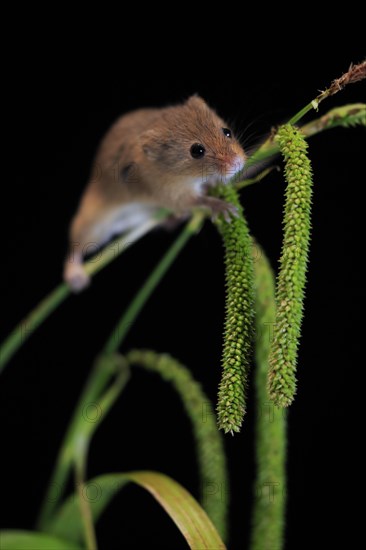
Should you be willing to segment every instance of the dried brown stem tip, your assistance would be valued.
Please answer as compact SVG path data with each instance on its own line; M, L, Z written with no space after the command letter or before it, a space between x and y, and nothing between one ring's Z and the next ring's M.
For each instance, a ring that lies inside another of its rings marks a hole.
M345 86L349 84L358 82L366 78L366 60L361 63L355 65L351 64L347 72L343 74L340 78L333 80L329 88L323 91L315 100L318 105L324 99L341 91Z
M333 95L344 88L346 85L360 81L366 77L366 60L361 63L356 65L351 64L348 71L339 78L332 81L331 85L329 89L329 95Z

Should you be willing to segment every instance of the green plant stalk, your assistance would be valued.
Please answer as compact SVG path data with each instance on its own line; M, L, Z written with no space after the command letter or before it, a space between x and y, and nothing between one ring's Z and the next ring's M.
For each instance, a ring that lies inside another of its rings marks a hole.
M203 212L197 211L186 225L178 237L161 259L136 295L119 321L116 325L105 345L103 352L107 354L116 352L127 334L142 308L153 292L171 265L192 235L198 232L202 225L204 218Z
M347 85L358 82L366 78L366 60L356 65L351 64L347 72L342 75L341 77L336 79L331 82L330 86L323 91L307 105L292 117L288 122L288 124L293 125L295 124L312 109L318 110L320 103L327 98L341 91Z
M358 103L334 108L327 112L326 114L319 118L311 121L301 127L302 133L307 137L326 130L335 128L340 126L345 128L352 127L357 125L366 126L366 104Z
M256 312L255 353L255 374L254 378L256 398L255 454L256 458L256 477L254 489L254 498L250 550L276 549L281 550L283 546L284 538L286 491L286 410L278 408L271 402L267 388L267 382L269 366L268 358L273 329L276 315L275 296L275 282L273 272L262 248L256 244L255 248L257 252L254 262L256 294L255 307Z
M345 88L349 84L360 82L366 78L366 59L363 62L356 65L351 64L347 72L343 74L340 78L333 80L328 88L327 88L319 94L303 108L298 111L295 115L290 118L288 124L293 125L297 124L307 113L313 109L317 111L321 102L331 96L336 94ZM254 155L253 154L247 163L247 168L256 164L266 158L266 154L272 149L274 136L272 134Z
M131 350L126 357L129 364L137 364L148 370L160 375L164 381L169 382L179 395L191 423L196 446L196 452L199 470L201 495L200 502L224 541L227 537L227 517L229 486L226 461L222 437L216 426L216 419L212 404L201 388L200 384L194 380L189 370L176 360L167 354L159 354L153 351L143 350Z
M16 352L25 342L28 338L67 297L71 293L67 285L61 284L35 307L15 328L3 342L0 347L0 373ZM307 139L325 130L340 126L348 127L357 124L365 125L365 104L351 104L334 109L322 117L314 120L303 126L302 131ZM87 273L94 275L107 265L126 249L154 227L159 224L165 214L162 210L159 218L150 225L143 226L130 236L120 238L113 241L102 255L98 254L86 264ZM279 153L278 147L274 140L274 135L270 136L248 160L247 167L253 166L269 159ZM258 176L239 181L236 176L234 185L238 189L245 187L262 180L270 170L266 170ZM311 103L293 117L298 122L310 109Z
M98 546L94 527L92 513L84 493L85 486L84 481L84 476L81 470L77 464L75 467L75 480L76 490L78 497L79 507L84 529L84 539L86 546L86 550L97 550Z
M280 127L277 136L279 146L285 160L285 176L287 183L284 213L284 234L276 293L277 311L273 334L273 341L270 349L268 386L270 396L276 405L284 407L289 405L293 400L296 390L296 373L297 353L301 330L309 246L310 242L312 182L312 172L310 162L307 156L307 144L300 131L288 124Z
M29 337L43 322L66 298L70 293L69 287L65 284L61 284L40 302L35 309L30 312L13 330L3 342L0 349L0 372L1 372L16 352L25 342Z
M129 380L130 374L127 362L123 356L114 354L108 355L100 355L97 359L98 371L104 374L104 371L111 372L115 377L109 388L93 397L98 401L87 403L87 405L97 405L97 417L92 420L87 419L87 414L80 416L78 424L76 423L71 442L73 448L72 453L75 464L78 464L79 471L85 476L88 452L91 440L95 432L114 404Z
M112 370L117 372L120 371L113 384L98 401L98 410L100 413L98 418L91 422L82 417L76 426L69 444L73 446L74 473L80 512L84 530L84 537L87 550L97 550L97 541L93 521L92 513L88 499L85 496L85 484L87 464L87 456L91 440L96 430L99 426L110 410L128 381L129 377L129 371L126 362L119 356L114 355L106 357L100 356L97 361L102 369Z
M225 252L226 312L222 361L222 375L219 387L217 410L218 414L218 426L226 433L239 432L242 424L246 408L246 383L252 357L252 347L254 312L254 292L252 246L252 242L237 192L230 184L220 186L214 193L237 208L238 215L229 221L225 221L220 217L216 222L223 239Z
M310 138L317 134L326 130L341 126L345 128L357 125L361 125L366 126L366 105L362 103L356 103L334 108L321 117L317 118L302 126L301 130L306 139ZM246 168L260 164L275 156L279 153L279 147L275 140L276 134L274 131L268 138L248 160L246 164ZM268 168L268 172L264 172L255 177L241 180L237 176L233 185L238 189L241 189L247 186L262 180L270 171ZM307 107L298 112L291 120L296 119L298 123L302 117L308 112L310 103Z
M60 448L46 494L41 507L38 522L39 529L44 529L58 504L63 494L71 467L74 456L74 443L75 433L84 417L83 413L88 404L95 403L115 374L116 372L113 366L100 361L96 361L82 392L72 417Z
M38 524L42 529L49 519L61 498L70 470L72 459L72 443L74 434L86 403L90 403L97 400L109 382L114 373L97 362L89 377L76 408L59 452L56 463L42 507ZM112 354L118 348L141 309L177 255L191 236L198 231L203 222L204 216L203 212L197 212L183 230L171 247L166 253L138 292L120 321L112 333L104 348L104 354Z
M239 181L239 183L232 183L235 188L235 189L240 190L245 187L252 185L261 181L274 170L279 168L276 166L271 166L267 168L266 168L258 173L256 176Z
M71 293L70 289L67 284L62 283L53 291L48 295L18 324L4 341L0 347L0 373L4 368L16 352L25 342L29 337L48 317ZM145 223L135 230L111 243L103 251L92 258L85 265L85 269L89 275L94 275L116 258L120 254L124 251L161 222L161 216L156 219Z

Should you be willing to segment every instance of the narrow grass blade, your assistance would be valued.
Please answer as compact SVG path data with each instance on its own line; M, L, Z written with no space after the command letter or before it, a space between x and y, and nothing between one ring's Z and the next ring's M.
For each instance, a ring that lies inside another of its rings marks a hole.
M92 479L85 484L86 493L92 514L95 523L115 495L128 482L133 482L148 491L163 508L174 522L184 537L191 549L225 549L225 546L210 519L194 498L178 483L164 474L150 471L107 474ZM72 495L65 502L48 526L48 531L56 536L67 533L69 539L75 542L81 541L83 537L83 525L78 510L78 504L76 496ZM159 548L159 540L153 540L152 546ZM141 518L141 528L144 524L144 518L142 513ZM163 545L164 532L160 541Z

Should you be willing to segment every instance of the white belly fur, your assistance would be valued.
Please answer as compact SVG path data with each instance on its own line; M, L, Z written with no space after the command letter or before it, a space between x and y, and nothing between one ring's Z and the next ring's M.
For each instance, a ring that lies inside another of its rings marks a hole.
M115 235L121 234L137 227L153 217L156 213L157 209L155 206L138 203L132 203L116 209L112 210L98 223L93 232L96 240L101 245L105 244L109 239Z

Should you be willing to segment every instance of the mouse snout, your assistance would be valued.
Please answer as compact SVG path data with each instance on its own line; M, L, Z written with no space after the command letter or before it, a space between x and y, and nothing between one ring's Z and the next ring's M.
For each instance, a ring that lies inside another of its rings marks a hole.
M238 172L242 170L244 166L244 160L243 156L236 154L228 156L221 156L217 158L219 173L227 179L228 179L234 176Z
M244 166L245 161L243 156L235 154L230 164L230 169L233 174L233 175L238 172L242 170Z

